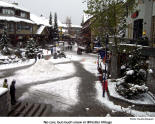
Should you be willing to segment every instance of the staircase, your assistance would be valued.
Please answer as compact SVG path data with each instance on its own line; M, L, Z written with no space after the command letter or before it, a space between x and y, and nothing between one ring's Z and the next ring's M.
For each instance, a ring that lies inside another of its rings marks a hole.
M51 105L43 104L29 103L19 102L14 106L13 105L12 109L8 114L8 116L13 117L48 117L50 114L51 109Z

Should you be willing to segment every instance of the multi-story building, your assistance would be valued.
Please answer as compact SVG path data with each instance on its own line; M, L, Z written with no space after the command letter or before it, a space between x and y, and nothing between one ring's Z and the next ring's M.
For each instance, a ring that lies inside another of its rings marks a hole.
M11 4L1 1L0 2L0 32L1 34L4 27L5 26L7 27L7 31L10 36L12 40L12 41L16 41L17 39L23 37L21 36L25 35L33 34L33 26L34 22L30 20L30 12L25 9L18 7L17 4L13 3L15 4Z
M19 7L17 3L14 3L12 4L1 1L0 2L0 34L1 34L4 28L4 26L7 27L7 31L13 45L16 45L18 41L24 41L28 39L29 37L34 36L47 36L48 34L48 28L46 27L50 27L49 20L44 17L39 17L33 14L32 14L27 10L23 8Z

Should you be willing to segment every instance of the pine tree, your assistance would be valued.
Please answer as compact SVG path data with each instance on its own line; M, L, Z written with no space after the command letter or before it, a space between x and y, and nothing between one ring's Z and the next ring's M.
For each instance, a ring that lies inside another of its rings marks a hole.
M35 42L33 38L29 38L31 39L27 41L26 52L26 54L27 58L31 59L37 57L35 56L39 53L39 49L37 44L36 41Z
M51 44L53 40L53 26L52 15L50 11L49 21L50 27L48 28L49 30L49 38Z
M50 11L49 23L52 27L52 15Z
M54 30L53 31L54 41L58 41L59 39L59 34L57 20L57 14L55 12L54 21Z
M8 39L9 41L7 34L7 29L8 28L4 27L2 35L0 42L0 47L2 51L1 50L2 54L6 55L10 54L10 52L8 48Z

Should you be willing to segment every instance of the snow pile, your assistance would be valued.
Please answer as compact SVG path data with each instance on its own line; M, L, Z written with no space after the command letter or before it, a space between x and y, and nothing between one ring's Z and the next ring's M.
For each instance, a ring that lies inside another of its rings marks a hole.
M55 70L56 70L56 69L53 64L52 62L49 62L42 59L41 59L39 60L38 60L36 64L30 68L28 73L30 74L28 75L36 76L34 75L39 75L45 73L45 74L49 72L51 72Z
M151 69L150 68L148 72L151 74L153 74L153 70Z
M28 68L22 70L16 71L15 75L13 76L8 77L8 80L13 80L15 78L17 83L16 84L17 87L22 87L23 85L36 83L41 82L48 82L48 80L53 80L60 79L64 77L66 77L72 75L77 71L72 63L64 64L58 64L54 65L51 60L38 59L36 63L32 66ZM2 83L4 79L1 79L0 81L2 81ZM16 66L11 67L13 68ZM17 66L18 68L18 65Z
M9 89L0 87L0 96L7 92L8 90Z
M125 64L124 66L123 64L121 67L122 70L126 68Z
M133 75L134 74L134 70L130 70L126 72L126 75Z
M77 90L81 80L80 79L79 77L72 77L74 78L52 82L47 83L33 86L29 88L28 92L24 93L19 99L20 101L27 100L34 100L34 102L37 102L44 103L53 105L54 108L51 108L55 110L55 111L59 110L60 111L65 110L77 104L78 100L78 90ZM38 95L40 96L38 100ZM37 101L36 100L37 98Z

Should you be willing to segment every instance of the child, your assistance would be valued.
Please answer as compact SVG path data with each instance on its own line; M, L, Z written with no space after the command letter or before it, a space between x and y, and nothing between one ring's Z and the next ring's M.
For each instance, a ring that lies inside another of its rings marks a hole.
M4 79L3 86L4 88L8 88L8 86L7 79Z

